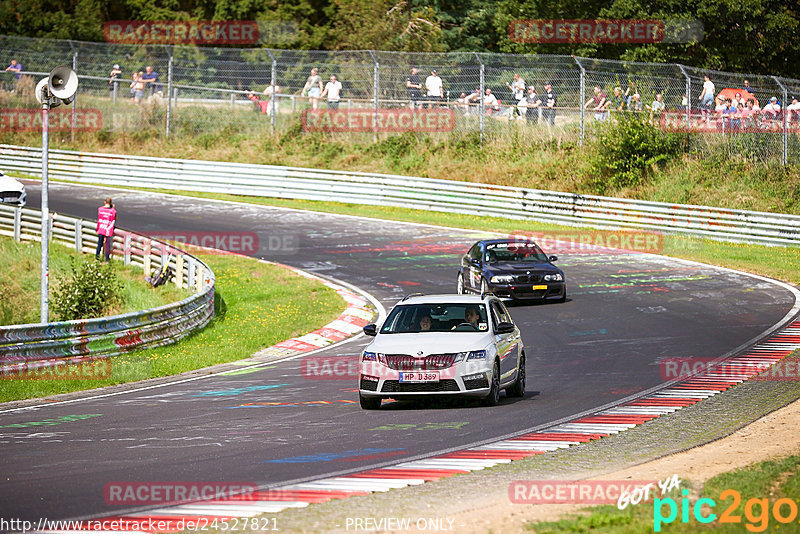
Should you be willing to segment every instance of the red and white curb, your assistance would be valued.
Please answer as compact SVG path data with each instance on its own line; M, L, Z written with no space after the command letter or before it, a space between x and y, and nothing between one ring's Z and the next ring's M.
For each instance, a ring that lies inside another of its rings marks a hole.
M713 396L760 374L800 348L800 320L796 320L782 330L738 356L725 360L724 365L744 370L740 373L709 373L687 379L655 393L591 415L581 417L545 430L530 433L492 443L387 467L280 487L270 490L244 495L241 500L218 500L179 505L122 516L99 518L104 521L116 521L121 528L113 532L128 532L131 525L140 528L139 532L177 532L187 521L220 522L275 513L291 508L300 508L316 503L396 489L479 470L610 436ZM364 310L361 297L351 293L347 298L356 310ZM302 342L282 348L297 351L307 343L307 336L300 336ZM345 312L352 318L363 321L363 315ZM147 528L147 524L160 524L157 530ZM88 527L81 530L44 532L85 532Z

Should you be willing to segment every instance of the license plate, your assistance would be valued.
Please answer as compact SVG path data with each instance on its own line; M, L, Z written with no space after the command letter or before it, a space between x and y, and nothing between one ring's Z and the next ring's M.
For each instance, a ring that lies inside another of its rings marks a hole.
M533 287L532 285L532 290L547 290L549 286L545 285L534 285Z
M401 372L399 375L399 382L439 382L439 372Z

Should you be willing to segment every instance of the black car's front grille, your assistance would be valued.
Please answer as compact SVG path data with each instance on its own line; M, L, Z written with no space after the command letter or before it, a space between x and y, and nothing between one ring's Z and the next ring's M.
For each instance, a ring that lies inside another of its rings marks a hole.
M367 380L363 378L360 381L360 389L364 390L373 391L377 391L378 381L371 380Z
M537 274L525 274L523 275L515 275L514 279L516 283L522 283L526 284L531 283L537 283L542 280L542 276Z
M480 378L468 380L464 380L465 389L469 390L480 389L489 387L488 381L486 377L482 377Z
M424 382L420 383L412 382L407 383L394 380L386 380L383 385L382 392L389 393L397 392L402 393L424 393L437 392L460 391L456 381L452 379L445 379L438 382Z
M386 365L392 369L401 371L422 370L436 370L450 368L454 363L456 354L452 353L445 353L443 354L434 354L424 357L416 358L410 355L400 354L388 354L384 356Z

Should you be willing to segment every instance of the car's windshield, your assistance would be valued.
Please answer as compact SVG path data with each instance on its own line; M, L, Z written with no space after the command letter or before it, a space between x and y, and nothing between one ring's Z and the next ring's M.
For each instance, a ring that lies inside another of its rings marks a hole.
M446 332L485 332L488 328L486 310L484 304L452 304L432 304L400 305L394 308L380 329L380 334L405 333Z
M533 262L548 262L548 257L535 242L521 240L517 241L494 243L487 243L486 248L486 261L491 263L496 262L524 262L528 263Z

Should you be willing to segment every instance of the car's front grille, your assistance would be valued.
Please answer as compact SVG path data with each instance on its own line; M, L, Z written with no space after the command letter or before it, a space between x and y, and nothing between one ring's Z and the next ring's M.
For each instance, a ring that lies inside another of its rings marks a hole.
M465 389L469 390L480 389L489 387L488 381L486 377L482 377L480 378L468 380L464 380Z
M410 355L400 354L388 354L383 356L385 363L389 368L400 371L423 370L435 370L448 368L452 366L455 360L456 354L452 353L446 353L444 354L433 354L426 357L421 357L417 358Z
M542 281L542 276L537 274L532 274L528 275L527 274L523 275L517 275L514 279L516 283L536 283Z
M373 391L377 391L378 381L372 380L367 380L363 378L360 381L360 389L364 390Z
M424 393L437 392L460 391L456 381L452 379L445 379L438 382L427 382L419 383L413 382L407 383L394 380L386 380L383 385L382 392L391 393L395 392L410 393Z

